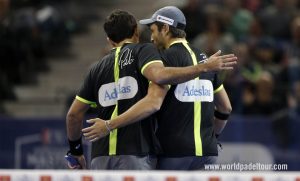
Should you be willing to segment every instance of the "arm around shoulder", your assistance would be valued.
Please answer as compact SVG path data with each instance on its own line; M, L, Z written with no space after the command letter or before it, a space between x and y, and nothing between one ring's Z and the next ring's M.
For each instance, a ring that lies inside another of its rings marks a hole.
M104 120L97 118L89 120L87 122L94 124L82 130L85 138L93 142L104 137L111 131L115 129L120 128L138 121L144 119L159 110L163 102L165 96L168 90L168 86L162 86L151 82L148 88L148 92L146 96L135 104L129 109L123 113L116 117L110 120Z

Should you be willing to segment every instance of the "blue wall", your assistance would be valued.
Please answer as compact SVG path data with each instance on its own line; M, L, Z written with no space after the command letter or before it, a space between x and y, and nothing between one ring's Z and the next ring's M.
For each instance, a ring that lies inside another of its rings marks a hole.
M21 119L4 118L0 119L1 124L0 129L0 168L17 168L18 164L22 168L57 169L61 169L66 168L63 157L68 148L66 137L65 120L61 119ZM289 167L289 170L300 170L300 141L298 133L300 129L300 119L288 120L284 120L280 122L276 122L264 117L255 117L233 116L229 120L225 129L220 137L220 142L253 142L260 143L268 147L271 151L275 159L276 163L287 163ZM16 140L19 140L20 154L17 154L15 147L16 145ZM16 156L20 158L20 162L16 162ZM87 149L89 148L89 144L85 143Z

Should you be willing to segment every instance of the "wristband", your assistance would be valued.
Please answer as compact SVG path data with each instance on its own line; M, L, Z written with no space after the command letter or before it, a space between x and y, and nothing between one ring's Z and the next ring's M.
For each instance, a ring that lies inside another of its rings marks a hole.
M228 119L230 115L229 113L222 113L217 110L215 110L214 113L215 118L222 120L228 120Z
M109 121L104 121L105 123L106 128L110 133L112 131L109 125Z
M69 153L71 153L71 154L76 156L83 155L83 150L81 136L80 139L74 141L68 140L69 142Z

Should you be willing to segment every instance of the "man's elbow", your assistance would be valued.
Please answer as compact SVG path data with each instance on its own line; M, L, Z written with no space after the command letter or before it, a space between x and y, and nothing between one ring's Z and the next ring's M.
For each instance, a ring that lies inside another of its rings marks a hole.
M229 114L232 112L232 106L230 105L229 104L226 108L225 112Z
M151 101L151 105L153 112L155 112L159 111L162 105L162 103L163 101L159 99L154 99Z
M221 107L217 107L217 109L218 111L226 114L230 114L232 111L232 107L229 103L229 105L226 105Z
M73 120L74 120L75 116L73 113L69 112L68 112L66 116L66 120L70 121Z
M168 84L170 83L170 79L168 74L165 70L164 72L164 69L159 69L153 74L151 75L153 75L152 78L153 80L152 81L157 84L162 85Z
M77 120L81 120L77 118L81 117L77 114L73 112L71 112L69 111L66 116L66 118L69 122L73 122Z
M154 83L162 85L164 84L168 84L168 71L166 71L166 68L162 66L148 66L150 67L146 69L148 70L145 70L143 75L150 81L154 82Z
M159 111L161 108L161 103L159 106L157 103L157 106L156 104L154 108L155 112Z
M168 83L166 79L162 76L158 76L160 75L158 74L155 76L154 76L152 81L157 84L162 85L167 84Z

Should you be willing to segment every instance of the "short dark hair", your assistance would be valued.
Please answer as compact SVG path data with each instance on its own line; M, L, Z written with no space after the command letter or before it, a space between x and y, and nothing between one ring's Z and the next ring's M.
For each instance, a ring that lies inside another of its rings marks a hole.
M134 34L136 27L137 29L137 24L136 20L134 16L128 12L120 10L115 10L107 17L106 18L103 27L108 37L113 41L117 43L118 43L127 38L131 38Z
M184 30L179 29L172 26L169 26L169 28L171 35L172 38L185 38L186 36L186 34ZM153 23L156 24L158 28L158 31L161 31L163 26L164 26L164 23L158 22Z

